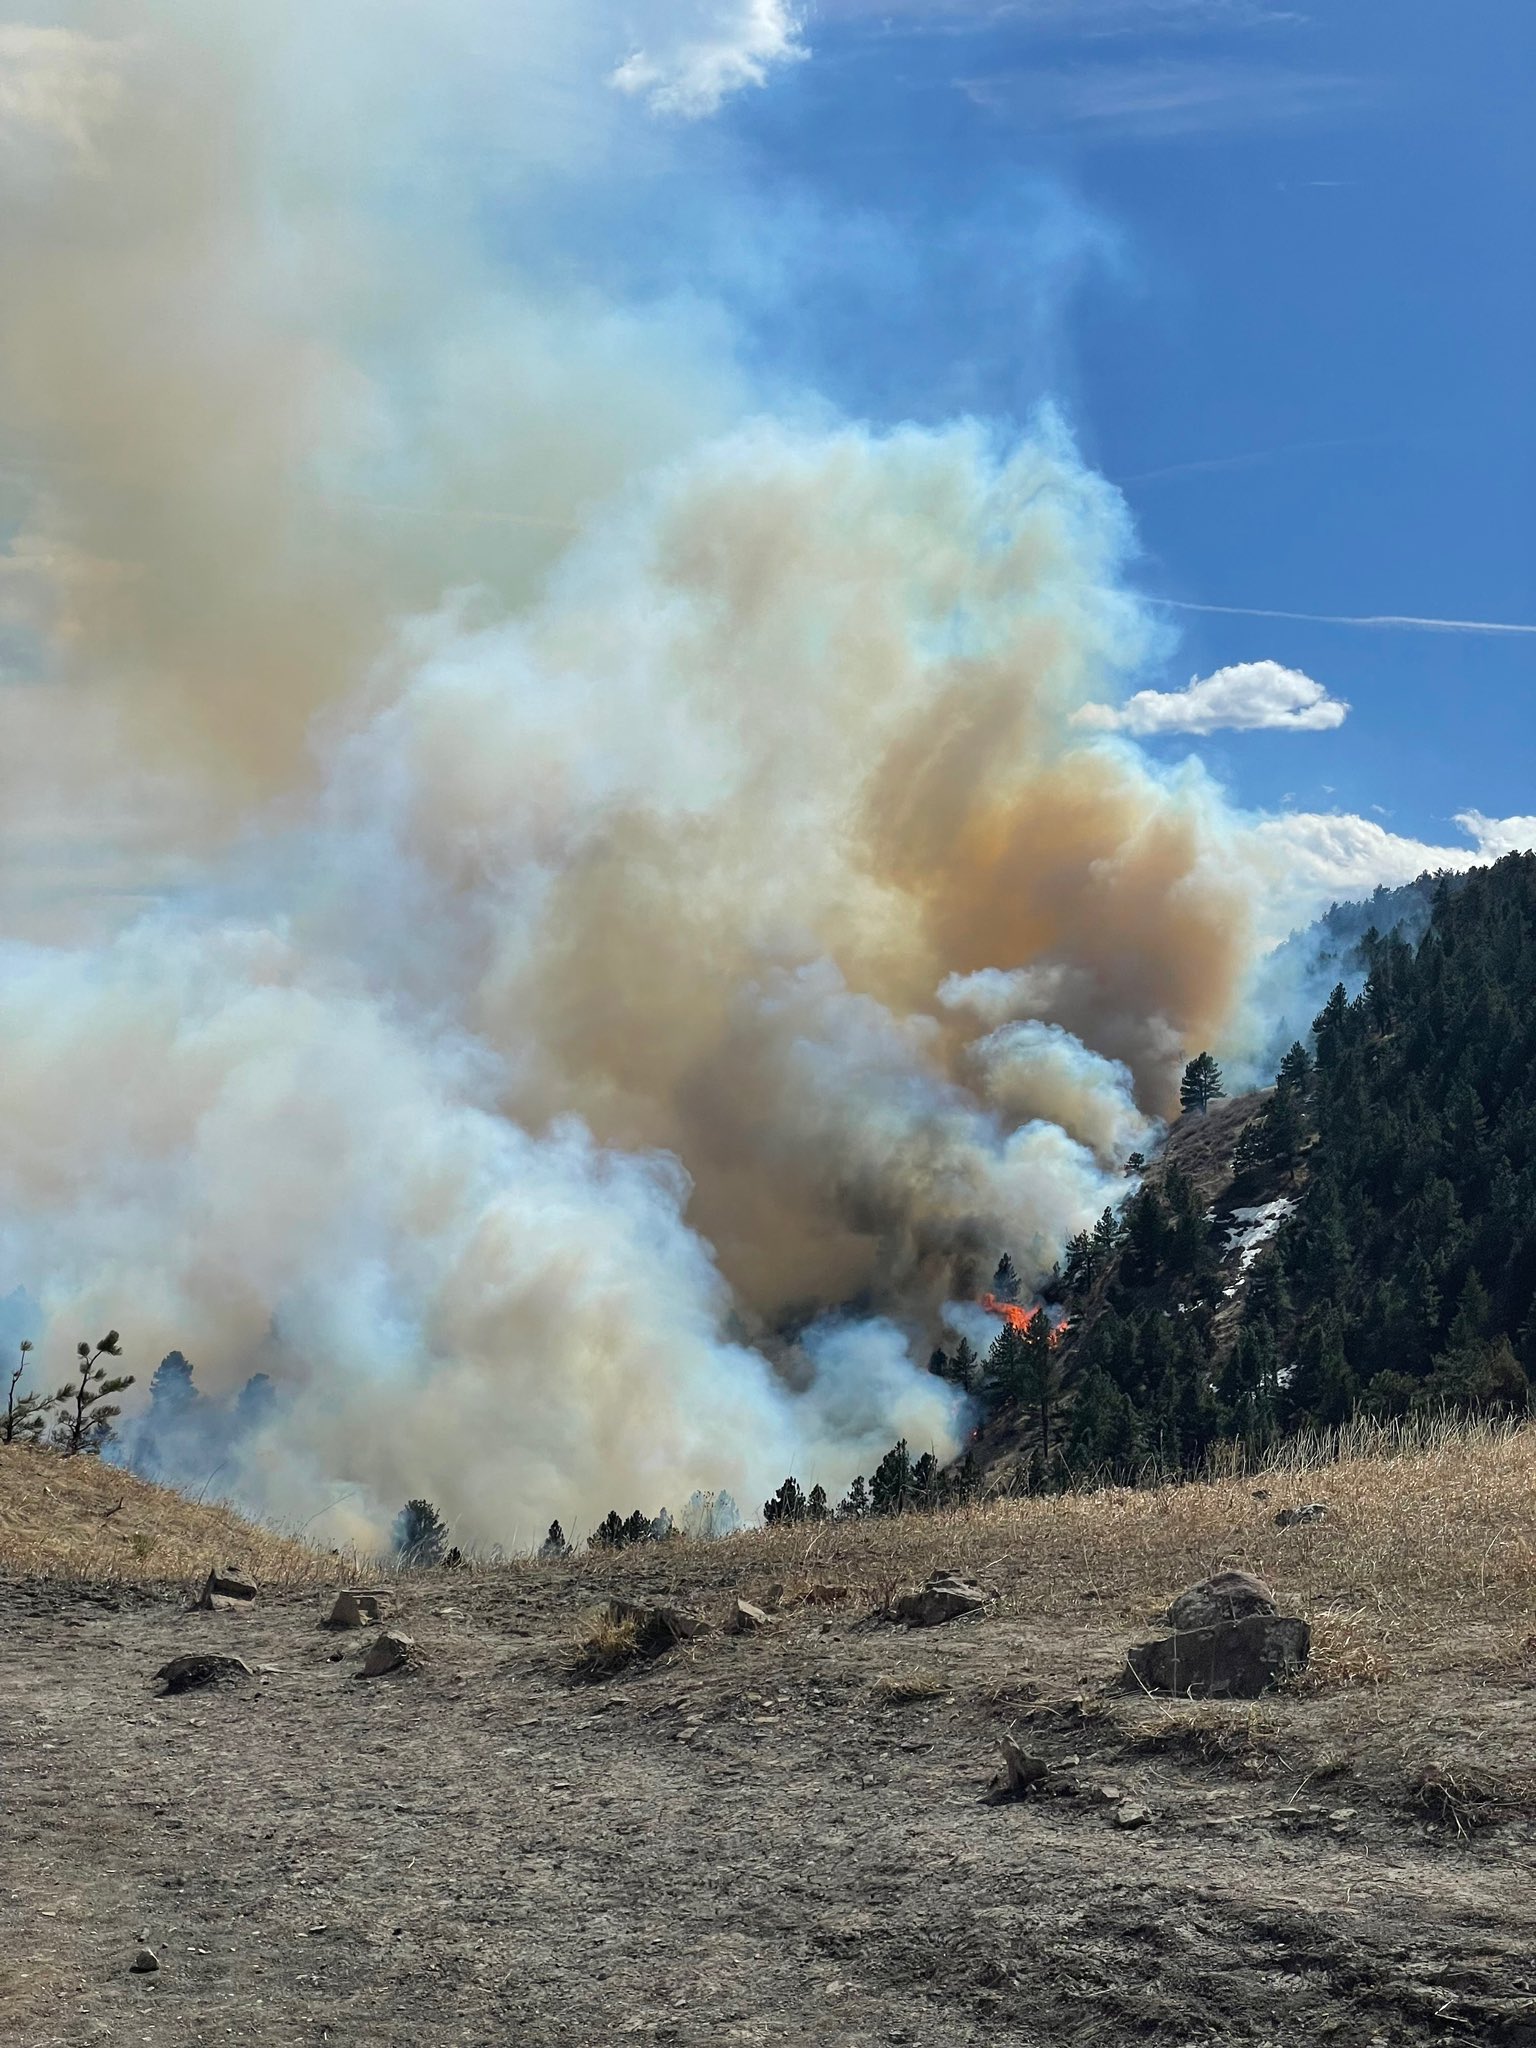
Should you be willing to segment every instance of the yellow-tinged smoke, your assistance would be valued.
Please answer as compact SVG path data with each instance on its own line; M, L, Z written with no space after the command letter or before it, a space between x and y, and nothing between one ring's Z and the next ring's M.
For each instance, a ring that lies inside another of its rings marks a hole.
M837 1487L895 1437L951 1449L956 1397L909 1364L951 1294L974 1290L1004 1247L1035 1275L1114 1195L1188 1048L1209 1041L1231 1003L1249 938L1218 803L1069 723L1139 658L1142 628L1113 583L1127 542L1121 506L1049 421L1012 447L973 424L872 433L800 401L767 416L713 315L604 301L547 264L489 260L458 178L494 135L500 246L635 147L644 112L605 89L601 8L523 7L516 50L490 6L449 5L428 33L404 5L326 11L122 5L0 35L0 62L33 67L3 138L18 167L0 258L26 284L0 307L11 538L0 581L9 651L0 804L10 845L0 1006L0 1251L64 1339L110 1318L146 1365L175 1344L214 1388L266 1370L284 1390L238 1481L270 1509L309 1513L329 1485L356 1487L364 1515L426 1492L475 1542L725 1485L752 1503L790 1468Z

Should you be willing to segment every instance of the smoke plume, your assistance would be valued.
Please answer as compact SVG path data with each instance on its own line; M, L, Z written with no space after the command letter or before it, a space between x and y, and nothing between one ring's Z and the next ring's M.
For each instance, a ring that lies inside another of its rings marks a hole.
M244 1441L235 1486L253 1504L300 1519L345 1493L323 1532L379 1528L408 1493L433 1498L465 1542L510 1542L719 1489L756 1502L790 1469L836 1490L891 1442L953 1449L958 1395L916 1369L950 1298L975 1292L1005 1247L1031 1281L1123 1185L1123 1161L1168 1108L1180 1058L1220 1031L1251 944L1236 831L1201 777L1157 777L1128 745L1072 723L1081 705L1120 694L1149 637L1117 583L1130 541L1121 505L1047 414L1020 440L973 424L876 431L753 381L709 308L601 291L558 252L614 178L666 179L690 135L606 83L626 61L596 5L526 6L513 41L492 6L303 8L278 0L263 12L124 3L0 35L0 59L42 78L0 94L18 198L0 220L6 274L27 281L0 306L9 547L0 564L7 746L0 774L9 879L0 898L0 1281L37 1295L54 1345L111 1320L143 1373L175 1347L217 1395L267 1373L276 1397Z

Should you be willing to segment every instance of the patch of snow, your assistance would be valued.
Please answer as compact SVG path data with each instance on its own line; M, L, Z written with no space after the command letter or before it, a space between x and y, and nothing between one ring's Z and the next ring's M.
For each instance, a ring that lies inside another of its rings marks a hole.
M1225 1255L1238 1252L1237 1282L1225 1291L1231 1296L1262 1248L1274 1238L1282 1224L1295 1208L1294 1197L1280 1196L1262 1205L1236 1208L1231 1213Z

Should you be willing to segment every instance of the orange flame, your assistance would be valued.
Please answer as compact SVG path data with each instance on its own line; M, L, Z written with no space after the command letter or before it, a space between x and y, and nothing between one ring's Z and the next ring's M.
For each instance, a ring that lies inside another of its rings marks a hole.
M1027 1308L1018 1304L1001 1301L991 1293L984 1293L980 1298L980 1306L987 1312L1000 1318L1021 1334L1028 1332L1036 1318L1045 1313L1042 1306ZM1050 1343L1058 1343L1069 1327L1068 1319L1062 1318L1048 1332Z
M1026 1333L1035 1318L1041 1311L1037 1308L1026 1308L1018 1304L1003 1302L990 1293L984 1293L980 1298L980 1306L989 1313L1000 1318L1021 1334Z

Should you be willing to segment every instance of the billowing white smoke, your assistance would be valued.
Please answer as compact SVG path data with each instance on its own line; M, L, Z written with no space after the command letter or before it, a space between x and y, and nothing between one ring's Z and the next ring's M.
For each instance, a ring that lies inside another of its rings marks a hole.
M391 147L421 147L422 101L483 113L490 86L454 101L497 11L464 4L418 35L410 8L338 9L323 38L306 12L277 5L254 42L199 9L125 7L88 51L95 125L2 230L34 290L0 314L7 411L34 456L6 571L21 679L5 686L13 875L0 980L0 1277L39 1296L53 1350L114 1323L142 1373L175 1346L215 1390L269 1372L281 1398L227 1479L259 1506L301 1519L348 1490L326 1530L378 1526L408 1493L431 1496L469 1542L514 1542L722 1487L752 1505L790 1470L837 1490L899 1435L947 1454L961 1422L954 1394L916 1369L949 1296L973 1291L1005 1247L1033 1278L1114 1196L1186 1045L1219 1025L1246 949L1244 903L1221 871L1230 829L1199 779L1157 783L1126 748L1071 726L1140 654L1140 626L1114 588L1124 516L1051 422L1011 449L973 425L875 435L810 407L767 421L697 309L629 309L483 262L463 213L381 199L363 114L410 110ZM614 64L592 7L525 10L524 70L600 97ZM527 126L529 201L497 193L532 238L571 152L544 94ZM352 119L302 119L314 59L336 67L350 19L361 55ZM595 124L605 161L647 116L611 91ZM76 331L84 300L62 236L121 315ZM212 77L229 97L215 126L198 114Z

